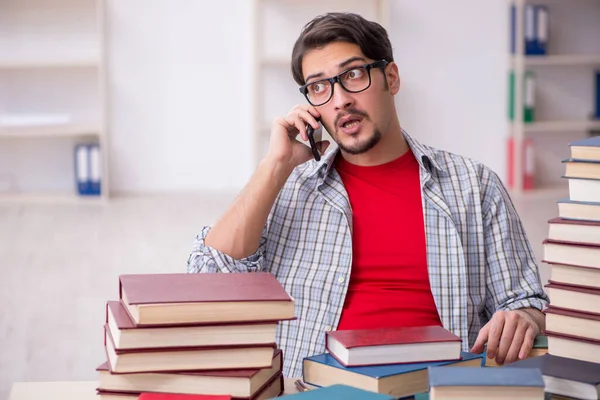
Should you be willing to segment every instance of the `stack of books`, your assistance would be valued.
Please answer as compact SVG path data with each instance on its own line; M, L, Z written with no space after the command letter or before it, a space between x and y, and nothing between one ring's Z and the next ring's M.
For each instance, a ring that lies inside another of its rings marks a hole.
M372 392L389 394L398 397L411 396L428 390L428 366L463 366L482 367L484 355L461 352L461 341L459 337L440 326L421 327L364 330L345 330L328 332L326 339L327 353L307 357L303 361L303 379L308 385L318 387L328 387L334 385L344 385Z
M102 400L136 398L142 393L225 395L241 399L263 399L275 397L283 392L282 362L283 354L276 344L276 331L280 321L294 319L294 302L275 278L269 273L235 274L161 274L123 275L119 277L120 300L107 302L104 341L107 361L98 367L99 379L98 393Z
M558 201L559 217L549 220L549 236L544 242L544 261L550 265L551 271L550 281L546 288L552 304L546 311L546 334L548 338L548 352L552 355L596 363L600 363L600 137L594 137L570 144L571 158L564 160L566 167L565 177L569 183L569 198Z

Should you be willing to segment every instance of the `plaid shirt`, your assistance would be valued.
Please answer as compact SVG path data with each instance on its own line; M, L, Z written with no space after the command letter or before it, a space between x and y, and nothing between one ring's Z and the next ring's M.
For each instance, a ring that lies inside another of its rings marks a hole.
M403 132L408 143L420 166L420 179L425 227L428 270L432 292L443 326L462 338L462 348L467 352L475 340L479 331L496 310L512 310L527 307L543 310L549 299L543 291L535 258L521 222L507 192L497 175L484 165L470 159L422 145ZM211 227L204 227L197 237L187 265L188 272L245 272L270 271L295 300L297 321L281 322L278 329L278 345L284 350L284 374L288 377L301 377L303 358L325 352L325 332L336 328L340 318L350 278L352 262L352 212L348 197L339 175L333 166L337 151L326 153L320 162L312 160L296 168L279 194L271 211L257 252L249 257L238 260L205 245L203 240Z

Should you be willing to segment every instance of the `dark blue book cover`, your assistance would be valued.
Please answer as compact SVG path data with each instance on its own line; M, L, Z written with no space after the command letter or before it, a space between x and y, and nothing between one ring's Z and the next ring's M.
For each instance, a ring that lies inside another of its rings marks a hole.
M376 393L344 385L333 385L326 387L307 391L295 394L279 397L276 399L283 398L293 400L396 400L396 397L388 395Z
M505 365L501 368L537 368L541 371L542 375L578 382L590 384L595 386L600 385L600 364L546 354L543 356L530 358Z
M471 360L481 358L481 366L485 365L485 354L474 354L465 352L461 352L461 360L434 362L428 362L404 364L391 364L371 366L345 367L328 353L312 356L305 359L322 364L364 375L369 377L378 379L401 374L427 369L430 366L441 366L454 364L463 361Z
M509 386L544 387L544 381L540 370L536 368L500 368L496 367L478 368L465 367L457 368L452 368L428 367L429 383L429 387L448 386Z
M569 146L593 147L600 147L600 136L595 136L581 140L569 143Z

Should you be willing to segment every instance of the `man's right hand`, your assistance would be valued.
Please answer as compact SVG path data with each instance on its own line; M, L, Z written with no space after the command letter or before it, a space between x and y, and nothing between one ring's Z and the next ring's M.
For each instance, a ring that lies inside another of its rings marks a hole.
M315 107L308 105L297 105L290 111L286 117L282 117L276 118L273 122L271 131L269 149L266 158L276 161L278 163L283 163L290 172L297 166L309 160L313 157L310 148L297 139L299 134L304 141L308 141L306 129L306 125L310 124L315 130L319 128L319 124L316 119L320 117L320 114ZM317 143L317 147L323 154L329 145L329 141L322 141Z

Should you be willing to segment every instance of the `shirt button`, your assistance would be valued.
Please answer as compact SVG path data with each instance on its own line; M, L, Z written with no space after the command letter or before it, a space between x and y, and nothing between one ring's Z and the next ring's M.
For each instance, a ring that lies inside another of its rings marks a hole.
M328 332L332 330L332 327L330 326L326 326L325 328L325 332L326 331Z
M338 283L340 283L340 284L345 282L345 278L342 276L341 275L338 279Z

